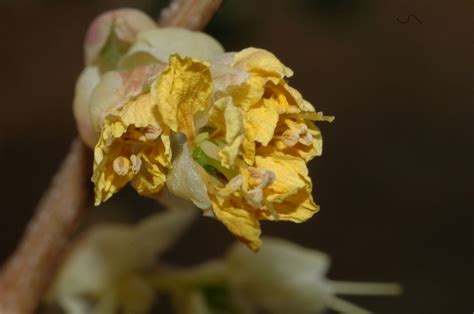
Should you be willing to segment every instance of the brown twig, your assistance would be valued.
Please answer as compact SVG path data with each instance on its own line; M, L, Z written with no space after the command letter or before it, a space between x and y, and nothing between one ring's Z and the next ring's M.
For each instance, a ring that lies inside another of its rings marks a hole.
M202 30L207 24L222 4L222 0L172 0L168 7L163 10L162 11L159 21L159 25L163 27L170 26L186 28L192 30Z
M85 202L88 191L85 187L91 163L86 156L91 153L78 138L73 143L67 157L54 178L50 187L45 193L34 216L30 222L17 249L4 266L0 275L0 314L28 314L33 312L37 307L60 260L63 249L74 232L85 211ZM160 26L171 26L199 30L205 27L221 4L223 0L172 0L171 4L163 12L159 22Z
M61 253L68 239L76 229L85 207L86 193L85 183L89 169L90 161L86 162L88 150L80 140L76 139L73 143L67 156L39 204L35 215L29 224L19 246L14 254L6 263L0 277L0 313L10 314L19 313L29 313L33 312L40 300L53 274Z

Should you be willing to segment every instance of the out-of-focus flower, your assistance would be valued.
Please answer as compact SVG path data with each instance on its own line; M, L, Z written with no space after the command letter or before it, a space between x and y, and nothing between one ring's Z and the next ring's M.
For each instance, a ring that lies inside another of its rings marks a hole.
M247 314L260 313L283 314L290 313L294 314L323 313L329 309L342 313L369 313L371 312L338 297L337 294L356 295L397 295L401 293L401 287L394 283L377 283L334 281L326 277L330 264L330 258L325 254L313 249L306 248L282 239L265 237L265 244L256 255L239 243L234 244L227 252L223 260L211 261L195 267L165 272L151 278L152 285L160 291L171 290L179 300L180 314L194 314L194 308L199 309L199 313L236 313Z
M88 88L96 84L92 92L77 93L84 102L88 101L91 122L96 138L93 181L95 185L96 205L105 201L130 181L141 195L157 198L164 185L173 193L190 201L203 210L205 215L212 216L223 222L230 231L255 251L260 247L260 220L282 220L302 222L310 218L319 208L312 199L312 183L305 163L322 153L321 133L313 121L333 120L319 112L286 82L293 72L285 66L271 53L262 49L248 48L236 53L225 53L219 43L209 36L202 33L173 28L165 29L143 27L118 55L112 70L97 78L97 71L88 71L98 79L80 83Z
M85 233L72 248L56 277L48 294L47 303L56 302L68 313L78 314L95 313L117 313L117 311L130 314L147 313L155 300L155 293L148 281L148 272L152 270L159 254L173 245L177 239L189 225L195 216L195 211L189 208L189 202L172 197L164 200L166 204L170 209L162 213L155 214L134 226L118 224L109 224L97 225Z
M329 257L325 254L312 249L305 248L285 240L273 238L265 238L265 245L258 254L253 254L237 243L230 249L225 258L229 276L229 284L238 303L240 302L255 309L263 309L272 313L318 313L330 309L345 313L368 313L370 312L339 298L334 294L377 295L400 295L401 289L398 284L337 282L326 278L330 263Z

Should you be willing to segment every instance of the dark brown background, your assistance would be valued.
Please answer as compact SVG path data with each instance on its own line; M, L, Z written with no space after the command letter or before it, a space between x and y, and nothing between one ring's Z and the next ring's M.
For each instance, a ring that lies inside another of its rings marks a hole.
M329 253L334 258L329 276L334 279L388 281L400 281L406 289L400 298L351 298L379 313L471 313L474 309L472 279L473 129L473 5L473 1L387 0L316 0L274 1L228 0L207 31L217 37L228 50L237 50L251 45L271 50L296 72L292 82L318 109L337 117L334 123L322 125L325 149L324 156L310 163L315 185L315 197L323 210L310 221L301 225L286 223L263 223L264 233L281 236ZM0 4L1 71L0 100L0 161L2 166L1 197L0 259L4 259L13 249L38 200L76 133L71 108L74 82L82 67L82 39L88 23L103 10L124 6L138 7L156 17L164 2L151 0L135 1L118 1L3 0ZM180 264L191 264L221 254L232 238L219 223L203 217L189 232L186 237L166 258ZM157 208L152 201L139 199L132 191L123 192L108 206L93 211L88 221L107 220L113 206L123 208L116 220L135 220ZM403 25L409 14L415 14L423 23L412 19Z

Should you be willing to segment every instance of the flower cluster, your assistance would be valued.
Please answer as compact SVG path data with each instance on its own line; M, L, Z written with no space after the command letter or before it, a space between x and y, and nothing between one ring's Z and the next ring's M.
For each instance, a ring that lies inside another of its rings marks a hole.
M322 136L314 122L333 120L316 111L286 80L294 74L271 53L262 49L250 48L237 52L225 53L217 41L205 34L181 29L150 27L149 18L133 16L134 25L127 23L127 12L114 12L100 18L89 31L87 38L101 38L100 50L95 42L91 53L86 40L88 66L78 82L76 108L88 107L90 121L81 116L77 118L85 142L94 144L94 168L92 180L95 185L96 205L104 202L130 182L140 195L158 199L164 187L174 194L191 201L207 215L217 218L240 240L255 251L260 247L260 220L280 220L303 222L319 210L311 195L312 185L306 163L322 153ZM108 25L108 36L103 35L104 24ZM93 34L101 29L100 37Z

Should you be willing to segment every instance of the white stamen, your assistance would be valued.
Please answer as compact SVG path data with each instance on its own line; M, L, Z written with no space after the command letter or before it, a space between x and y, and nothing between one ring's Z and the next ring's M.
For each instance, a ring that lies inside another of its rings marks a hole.
M290 120L290 121L285 122L289 128L282 134L283 142L289 147L295 146L298 142L306 146L313 144L313 139L312 135L308 130L308 126L303 123L297 123Z
M142 160L138 157L136 155L132 154L130 158L132 165L132 167L131 168L133 173L136 174L140 171L142 164Z
M303 134L302 134L299 139L298 142L306 146L310 146L313 142L313 137L311 133L307 132Z
M113 169L118 175L123 176L127 175L130 167L130 162L126 157L120 156L121 157L117 157L113 162Z
M145 136L147 140L155 140L161 135L162 131L162 129L156 126L150 126L145 129Z
M237 175L228 182L224 188L219 191L219 195L222 197L227 197L231 195L234 192L241 188L241 187L243 183L243 179L242 175Z
M252 207L256 208L260 208L262 207L263 199L263 190L261 188L257 188L250 190L244 195L246 199Z
M265 169L259 168L248 168L250 177L255 181L257 182L255 186L257 187L255 188L264 188L272 184L274 181L276 177L273 171Z

